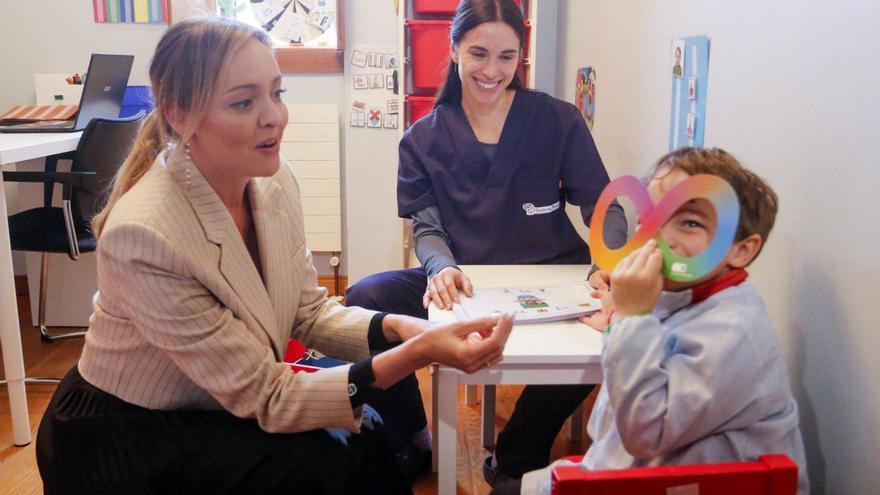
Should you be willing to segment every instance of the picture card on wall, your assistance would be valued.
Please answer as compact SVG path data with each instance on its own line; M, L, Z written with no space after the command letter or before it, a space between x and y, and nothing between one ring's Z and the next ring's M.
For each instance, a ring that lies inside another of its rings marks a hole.
M360 67L366 67L367 63L367 53L359 50L353 50L352 55L351 64Z
M399 114L395 113L391 114L387 112L384 116L384 127L390 129L397 129L399 124Z
M383 74L369 74L369 85L370 89L381 89L385 87L385 82Z
M365 127L365 116L364 112L360 111L351 111L350 116L350 125L353 127Z
M672 72L673 76L680 78L684 76L685 54L685 41L682 39L674 39L672 45Z
M382 124L382 114L380 109L376 108L371 108L368 114L367 127L374 128L381 128Z
M596 70L592 67L584 67L577 70L575 100L576 106L584 118L590 130L592 130L595 122L596 98L596 89L597 79Z

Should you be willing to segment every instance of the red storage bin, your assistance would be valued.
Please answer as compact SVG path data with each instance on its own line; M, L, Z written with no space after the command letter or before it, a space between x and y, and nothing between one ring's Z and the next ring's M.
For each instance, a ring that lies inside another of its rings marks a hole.
M421 14L438 14L451 15L455 12L460 0L413 0L413 6L416 13ZM520 0L514 0L517 5L520 5Z
M408 95L405 97L409 110L407 122L407 127L424 116L431 112L435 99L433 96L420 96Z
M451 27L451 21L443 20L407 20L406 24L410 31L412 82L414 87L422 89L436 89L444 82L451 55L449 32Z
M410 35L412 82L414 87L420 89L436 90L444 82L451 55L451 44L450 37L451 21L443 20L406 20L405 25L409 27ZM528 19L525 23L525 35L523 53L526 57L532 25Z

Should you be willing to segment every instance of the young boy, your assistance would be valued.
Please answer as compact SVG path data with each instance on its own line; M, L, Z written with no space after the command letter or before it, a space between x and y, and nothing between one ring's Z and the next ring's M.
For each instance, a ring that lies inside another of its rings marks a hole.
M777 196L763 180L743 167L724 150L684 148L659 159L647 188L655 205L674 186L694 174L711 174L725 179L734 189L741 205L735 241L722 262L708 275L694 282L673 282L661 277L662 256L654 239L622 260L611 274L611 297L615 306L614 318L605 336L602 363L604 382L587 426L593 443L581 462L586 469L601 470L648 466L729 462L756 460L761 454L784 453L798 464L799 495L808 494L807 472L796 404L791 393L784 358L760 294L748 281L745 269L758 255L773 225L777 209ZM711 201L695 198L682 206L663 226L660 233L675 255L692 256L700 254L714 238L717 220ZM550 467L524 475L520 493L550 493Z

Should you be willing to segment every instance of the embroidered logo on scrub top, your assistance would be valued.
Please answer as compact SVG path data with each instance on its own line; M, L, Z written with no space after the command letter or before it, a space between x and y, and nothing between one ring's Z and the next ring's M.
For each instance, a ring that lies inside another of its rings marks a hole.
M545 206L541 206L537 207L531 203L526 203L521 206L525 211L527 216L537 215L550 213L557 210L560 206L560 202L558 201L553 204Z

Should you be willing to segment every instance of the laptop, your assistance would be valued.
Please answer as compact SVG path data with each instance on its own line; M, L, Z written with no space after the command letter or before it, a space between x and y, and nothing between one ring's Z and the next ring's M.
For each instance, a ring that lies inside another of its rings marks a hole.
M79 108L74 118L67 120L26 121L13 119L0 119L0 132L9 133L75 132L83 130L93 118L115 118L119 116L122 102L133 62L133 55L92 54L81 96Z

